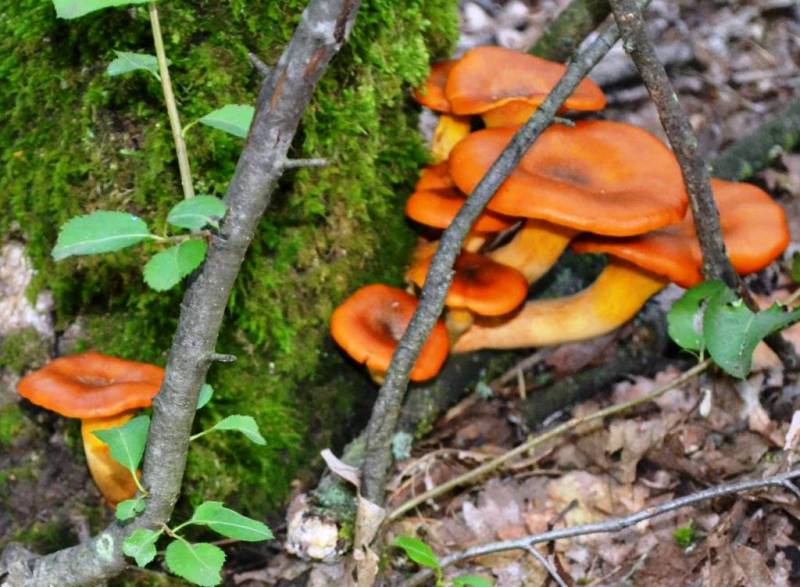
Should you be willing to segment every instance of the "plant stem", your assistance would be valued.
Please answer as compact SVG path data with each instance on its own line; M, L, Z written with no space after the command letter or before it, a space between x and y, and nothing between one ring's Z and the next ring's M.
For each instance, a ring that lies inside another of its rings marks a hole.
M149 5L149 14L162 88L175 146L184 198L191 198L195 195L186 145L181 129L181 124L173 91L164 46L156 3L152 1Z

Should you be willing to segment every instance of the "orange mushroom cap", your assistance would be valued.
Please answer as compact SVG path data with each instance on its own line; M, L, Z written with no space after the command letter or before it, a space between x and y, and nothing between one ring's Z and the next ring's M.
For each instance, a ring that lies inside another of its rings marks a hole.
M450 174L448 162L443 162L437 164L424 167L420 173L420 177L415 186L415 191L438 190L456 188L455 184Z
M424 225L443 230L449 226L465 202L465 196L455 187L442 189L415 191L410 197L406 204L405 213L411 219ZM489 233L500 232L509 228L516 223L516 219L505 216L489 211L483 211L472 227L472 232L481 233Z
M483 316L499 316L508 314L525 301L528 290L528 283L524 275L514 268L498 263L482 255L463 251L456 260L454 265L455 275L447 295L446 302L447 307L465 309ZM406 274L407 279L418 287L423 288L432 259L431 255L414 264Z
M418 88L414 93L414 97L417 102L433 110L446 113L450 112L450 105L445 95L445 86L450 71L457 62L457 60L446 60L432 64L429 75L422 87Z
M720 215L721 228L728 255L736 272L743 275L761 270L781 254L788 244L790 236L784 210L766 192L751 184L712 179L711 184L713 193ZM702 281L701 271L703 259L691 212L681 222L644 235L617 239L586 234L573 242L573 248L579 252L602 252L624 259L658 275L666 276L679 285L688 288Z
M20 381L17 388L20 395L35 404L68 417L85 419L110 417L129 410L150 406L153 398L159 391L164 373L162 368L149 364L125 360L93 352L79 354L55 359L39 370L29 374Z
M387 371L398 342L404 333L418 304L418 299L403 290L380 284L372 284L359 289L343 302L333 313L331 320L331 333L336 342L357 362L366 364L369 369L379 372ZM448 335L442 321L438 320L422 348L410 375L411 380L418 381L434 377L439 371L447 356L449 349Z
M671 151L653 135L642 129L624 123L605 121L581 121L573 127L558 125L546 129L487 205L490 210L508 215L535 218L585 231L616 236L627 236L654 230L683 219L688 202L679 166ZM491 128L472 133L454 148L449 160L450 176L462 192L470 194L515 134L517 128Z
M443 74L446 78L445 95L453 114L482 114L505 105L519 102L534 106L539 106L566 71L566 66L521 52L494 46L485 46L472 49L446 71L437 71L437 81ZM589 79L584 79L563 105L565 109L588 111L600 110L606 106L606 98L599 86Z

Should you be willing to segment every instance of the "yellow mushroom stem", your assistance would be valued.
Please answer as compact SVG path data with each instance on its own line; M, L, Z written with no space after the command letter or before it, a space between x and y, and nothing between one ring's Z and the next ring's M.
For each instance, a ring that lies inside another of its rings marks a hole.
M379 370L371 366L367 366L368 373L375 384L382 386L385 381L386 375L386 371Z
M470 122L468 116L459 116L447 114L441 114L432 140L431 151L435 163L440 163L447 160L453 147L470 133Z
M456 354L485 348L492 349L508 349L547 346L597 337L612 331L633 317L649 298L669 283L668 278L653 274L626 262L612 258L607 266L590 287L571 296L528 302L519 313L509 320L502 322L475 324L456 342L452 349Z
M476 233L472 232L467 234L462 246L462 249L468 252L478 253L485 243L486 243L487 239L486 235L482 233Z
M533 283L548 271L556 262L573 238L578 234L578 230L535 219L528 219L521 228L508 243L488 253L488 257L497 262L516 268L525 276L529 283Z
M473 325L474 321L474 315L469 310L462 308L448 308L445 318L445 324L449 337L451 345Z
M481 114L484 123L487 128L498 127L515 126L524 125L537 108L537 105L533 105L521 100L512 100L501 106L496 107Z
M82 420L81 433L88 466L96 485L109 504L113 507L120 502L131 498L136 494L137 486L129 470L113 459L110 454L109 447L93 433L97 431L118 427L123 425L133 417L134 411L128 411L112 417Z

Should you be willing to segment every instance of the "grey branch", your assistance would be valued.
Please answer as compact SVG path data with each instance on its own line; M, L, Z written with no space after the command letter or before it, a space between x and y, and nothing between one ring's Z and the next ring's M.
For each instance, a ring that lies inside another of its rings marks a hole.
M367 444L363 469L364 491L367 499L382 504L385 479L391 462L390 445L397 423L403 399L409 380L408 374L429 334L440 314L452 279L452 267L463 240L470 228L500 185L508 176L534 142L553 120L562 104L592 68L608 51L619 38L617 25L610 21L599 29L597 39L571 63L566 72L545 100L527 122L517 133L474 190L444 233L432 261L420 298L419 306L397 348L384 383L379 392L367 429Z
M536 549L534 545L529 545L524 549L543 566L548 573L558 585L560 587L568 587L561 577L558 572L546 557Z
M231 354L224 354L213 352L208 356L208 360L212 362L228 363L232 363L236 361L237 357Z
M445 567L464 560L484 555L512 550L529 550L533 545L559 540L594 534L617 532L644 521L678 509L723 496L772 487L784 487L793 480L800 477L800 468L762 480L751 480L721 485L656 505L644 509L628 516L610 519L602 522L553 530L539 534L531 535L518 539L485 544L443 557L440 562L441 566ZM400 587L416 587L433 575L428 571L423 571L415 575Z
M326 158L308 158L306 159L287 159L283 165L285 169L305 168L312 167L324 167L330 164Z
M320 77L351 31L359 5L359 0L312 0L307 7L288 46L262 86L253 124L226 196L228 211L218 235L213 238L206 260L185 293L176 334L168 358L163 385L153 404L153 418L144 465L143 484L150 492L146 511L132 523L123 527L114 523L90 541L43 557L30 559L18 548L5 551L0 576L3 586L24 587L83 585L99 583L121 572L128 565L122 552L122 541L136 528L158 528L169 520L180 492L197 397L209 365L208 357L213 354L231 290L259 221L270 202L273 189L284 168L284 161L302 114Z
M269 77L271 70L271 68L265 63L253 52L249 50L248 54L248 58L251 64L265 79Z

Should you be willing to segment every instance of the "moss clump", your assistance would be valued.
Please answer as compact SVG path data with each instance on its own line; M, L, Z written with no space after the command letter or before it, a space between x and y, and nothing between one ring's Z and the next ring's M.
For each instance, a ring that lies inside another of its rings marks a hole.
M263 450L244 443L235 433L204 436L191 451L186 487L193 498L231 499L250 511L279 504L299 466L332 440L327 430L346 429L359 404L372 398L361 376L350 372L326 339L328 317L333 307L354 288L373 279L398 283L412 237L403 220L402 203L426 154L416 130L414 109L407 99L408 88L424 79L430 59L446 54L457 33L456 0L364 0L351 38L325 75L305 116L292 156L329 158L329 168L296 171L286 175L248 256L233 295L219 350L238 355L235 365L216 367L211 376L218 395L200 417L199 427L233 412L253 414L270 444ZM96 209L121 209L143 216L159 231L169 208L181 198L177 170L158 83L141 73L110 79L103 73L115 50L152 52L146 9L139 7L102 11L74 21L57 21L49 2L22 0L5 5L0 23L0 99L0 204L8 213L0 217L0 232L19 226L39 273L36 286L53 289L60 328L84 316L82 347L136 359L163 363L178 316L180 291L160 296L142 286L139 251L53 263L49 255L59 225L71 216ZM205 0L200 3L178 0L159 6L182 116L186 123L226 103L253 103L259 81L245 55L254 49L268 63L278 57L307 0ZM197 192L223 195L242 145L240 140L197 126L189 132L188 140Z
M5 448L11 446L20 435L25 428L27 420L16 405L11 405L0 408L0 448ZM4 472L0 471L0 478Z
M26 370L41 366L49 359L50 343L45 339L33 328L26 328L9 333L0 340L0 369L5 369L13 373L20 374Z

